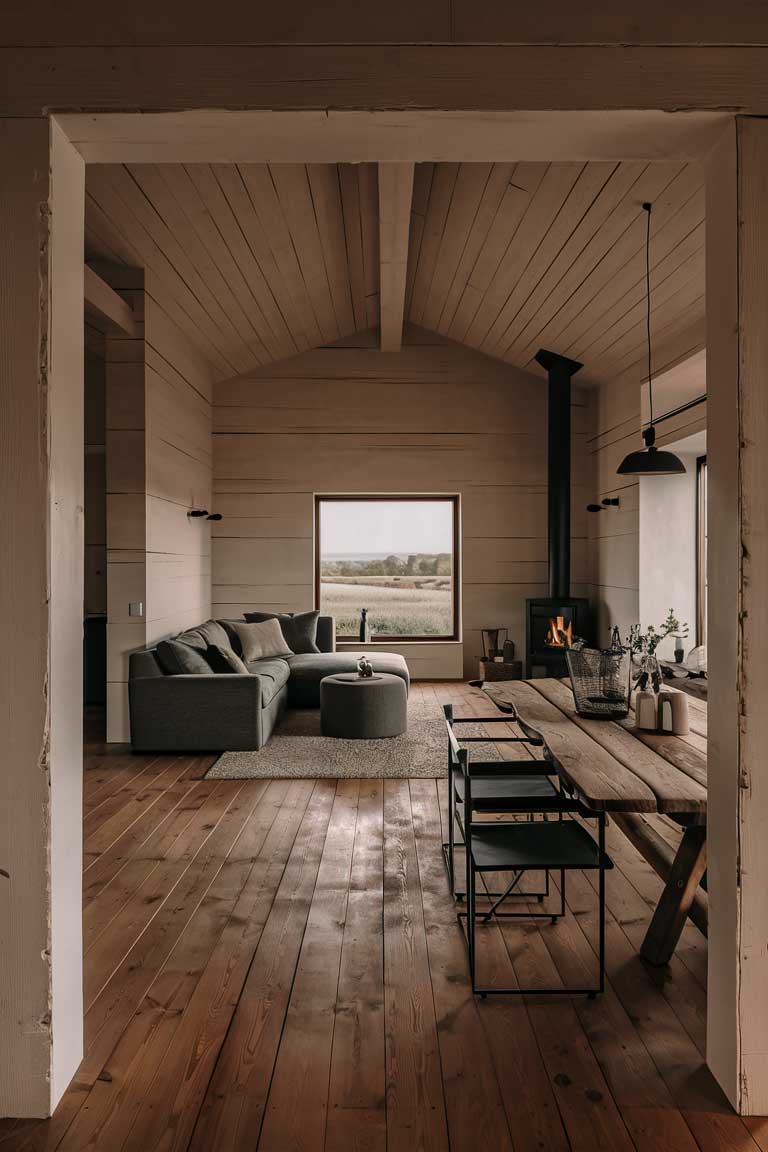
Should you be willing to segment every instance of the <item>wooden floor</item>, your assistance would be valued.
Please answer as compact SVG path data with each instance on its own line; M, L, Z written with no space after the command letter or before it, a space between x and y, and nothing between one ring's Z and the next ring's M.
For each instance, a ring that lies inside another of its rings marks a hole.
M608 991L594 1002L570 997L472 998L466 956L441 857L445 794L444 781L203 781L212 757L135 757L90 746L85 772L85 1058L75 1081L50 1122L0 1122L1 1150L122 1150L414 1152L422 1150L667 1152L768 1149L766 1122L740 1120L728 1108L704 1065L706 940L689 924L669 969L647 968L636 954L661 882L624 838L612 828L608 842L617 867L608 877ZM490 927L480 936L485 978L543 986L582 981L595 960L596 908L592 879L577 873L568 885L568 916L556 925ZM462 685L415 685L414 691L474 712L479 696ZM663 835L678 834L659 819Z

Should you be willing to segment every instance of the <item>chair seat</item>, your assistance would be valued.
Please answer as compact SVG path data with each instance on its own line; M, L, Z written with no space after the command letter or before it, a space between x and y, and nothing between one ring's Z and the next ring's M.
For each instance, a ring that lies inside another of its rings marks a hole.
M523 776L519 777L500 777L496 779L478 779L472 781L472 806L475 811L502 812L518 811L525 808L533 808L531 801L536 801L536 811L559 804L562 798L550 779L545 776ZM458 802L463 804L465 791L463 777L457 774L454 778L455 795Z
M490 825L473 822L471 828L472 857L476 871L502 871L552 869L597 869L600 865L598 844L581 823L567 819L562 821L540 822L508 822ZM603 867L608 868L614 867L608 856L604 854Z

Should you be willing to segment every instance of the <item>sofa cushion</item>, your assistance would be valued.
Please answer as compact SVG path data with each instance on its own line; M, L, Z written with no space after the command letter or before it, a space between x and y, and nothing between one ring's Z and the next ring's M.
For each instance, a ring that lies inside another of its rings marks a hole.
M294 654L318 653L320 649L316 643L319 614L319 610L298 613L280 613L254 612L244 613L244 619L249 622L261 622L272 619L277 619L279 623L286 642Z
M330 652L335 650L336 642L336 622L334 617L321 614L318 619L317 626L316 644L321 652ZM233 649L237 654L242 655L240 641L235 626L239 621L224 618L217 621L224 629L229 637Z
M145 649L129 653L129 679L148 678L161 678L164 673L157 657L156 649Z
M238 655L242 657L242 645L235 625L240 621L224 620L218 621L226 633L233 651Z
M227 648L231 648L231 642L228 634L224 627L217 621L211 619L192 631L199 633L205 639L208 646L215 646Z
M176 642L182 643L195 650L202 652L208 647L208 641L198 628L193 628L182 632L172 639Z
M274 618L259 623L243 622L236 622L234 626L239 637L243 660L248 663L261 659L277 658L290 656L294 654L287 644L281 630L278 620Z
M327 675L356 672L358 660L363 652L325 652L317 654L301 654L290 657L287 662L290 667L289 703L296 707L319 707L320 697L320 681ZM409 686L409 673L405 659L399 654L384 652L373 652L369 650L364 654L369 658L375 672L389 673L400 676L404 680L407 690Z
M316 644L321 652L331 652L336 650L336 622L334 617L321 614L318 619L317 626Z
M159 642L156 648L157 659L165 675L210 675L211 668L200 649L179 638Z
M289 680L290 670L288 663L282 659L261 659L247 663L247 669L251 674L259 676L262 682L261 703L262 707L266 707Z
M175 639L199 651L204 651L209 645L232 646L229 635L221 624L213 620L209 620L200 625L180 633Z
M248 668L242 660L232 649L227 640L226 645L209 645L205 652L204 656L213 672L220 674L248 674Z

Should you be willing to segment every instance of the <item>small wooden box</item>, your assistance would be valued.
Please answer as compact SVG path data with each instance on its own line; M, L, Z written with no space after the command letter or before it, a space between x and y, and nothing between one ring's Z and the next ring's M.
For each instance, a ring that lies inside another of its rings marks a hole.
M501 662L480 658L479 663L479 678L485 681L519 680L523 678L523 668L522 661L516 660L509 662Z

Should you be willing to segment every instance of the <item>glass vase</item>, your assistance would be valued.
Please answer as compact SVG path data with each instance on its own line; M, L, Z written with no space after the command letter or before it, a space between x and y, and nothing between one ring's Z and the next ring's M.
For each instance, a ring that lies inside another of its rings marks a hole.
M662 680L659 662L655 654L644 653L639 658L639 672L635 684L636 689L652 691L655 695L660 691Z

